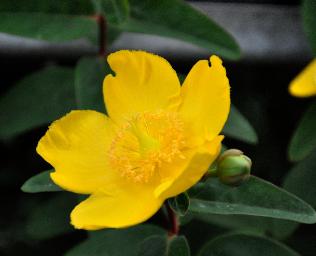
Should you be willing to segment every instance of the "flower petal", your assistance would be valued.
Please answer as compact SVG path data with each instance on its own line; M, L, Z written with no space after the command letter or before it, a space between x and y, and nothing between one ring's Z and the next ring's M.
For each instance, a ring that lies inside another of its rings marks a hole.
M294 80L290 83L289 90L290 94L297 97L308 97L316 95L316 59L315 59L309 63L298 76L296 76Z
M173 197L185 191L191 187L199 181L205 173L209 167L217 157L220 151L221 147L221 142L224 137L222 136L217 136L213 141L209 142L204 146L197 150L191 157L188 162L186 166L178 177L174 180L167 180L155 189L155 196L164 199Z
M118 183L115 184L110 184L105 190L101 190L94 194L93 194L87 199L75 207L71 214L71 222L76 228L81 229L93 230L105 228L121 228L131 226L145 221L155 214L159 209L164 201L154 197L151 187L145 187L140 184L131 183L123 185Z
M164 59L156 55L141 51L134 51L122 50L117 52L113 53L108 56L108 62L110 66L115 73L115 76L111 75L106 76L103 86L104 96L108 113L110 117L116 121L126 118L131 114L147 111L153 111L161 109L172 109L177 107L180 102L180 84L176 73L168 62Z
M181 89L182 101L179 111L186 123L188 131L196 137L202 142L206 139L211 140L217 136L223 127L228 116L230 105L230 95L229 82L227 78L225 69L222 65L222 61L216 56L210 57L211 67L209 66L209 62L205 60L198 61L193 67L187 76Z
M118 179L120 175L110 169L107 162L107 152L114 134L114 126L106 115L93 111L73 111L52 124L49 129L39 142L37 148L37 152L48 162L55 168L55 172L51 174L51 177L56 184L67 190L79 193L91 193L108 182Z

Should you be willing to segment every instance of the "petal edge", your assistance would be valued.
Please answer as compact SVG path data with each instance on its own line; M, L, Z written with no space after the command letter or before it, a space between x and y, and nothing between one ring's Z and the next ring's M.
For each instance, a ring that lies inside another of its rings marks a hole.
M106 76L103 85L104 100L110 117L115 121L119 121L133 114L146 111L154 111L162 109L177 108L180 102L180 84L176 73L171 66L168 61L161 57L153 54L142 51L136 51L123 50L113 53L108 56L108 62L110 66L115 73L115 76L111 75Z
M291 95L298 97L310 97L316 95L316 59L315 59L309 63L291 82L289 86L289 91Z
M40 140L36 149L39 154L56 169L51 175L54 182L61 187L72 192L88 194L93 192L99 187L113 180L117 179L119 175L112 171L109 167L106 160L106 154L114 132L114 127L109 119L106 115L94 111L87 110L83 111L73 111L60 119L52 123L46 133Z
M156 213L162 205L163 201L154 197L152 191L141 189L136 186L122 187L113 184L106 188L109 193L101 191L95 193L75 207L71 214L71 223L78 229L95 230L105 228L124 228L144 222Z
M181 89L182 103L179 110L180 113L187 124L187 128L193 136L198 138L201 143L206 139L210 141L218 135L222 129L228 117L230 106L230 90L228 78L226 76L226 70L222 65L222 61L216 56L210 56L211 67L207 60L200 60L195 64L187 76Z

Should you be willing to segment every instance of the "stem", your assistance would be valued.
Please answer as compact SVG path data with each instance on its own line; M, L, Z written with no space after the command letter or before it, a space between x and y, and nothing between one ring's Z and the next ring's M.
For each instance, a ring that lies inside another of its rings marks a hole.
M165 203L168 214L170 223L170 228L168 233L170 237L174 235L178 235L179 231L179 226L178 219L176 215L173 210L172 210L168 204L169 203Z
M103 57L104 56L106 55L106 50L107 52L106 45L107 25L105 17L102 15L100 14L96 16L98 24L99 24L99 55Z

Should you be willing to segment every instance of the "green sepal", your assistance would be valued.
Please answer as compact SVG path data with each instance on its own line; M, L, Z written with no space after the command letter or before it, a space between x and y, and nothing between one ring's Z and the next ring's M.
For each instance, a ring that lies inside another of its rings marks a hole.
M190 203L190 199L187 193L185 192L184 192L175 197L168 199L168 203L172 210L180 216L184 216L187 212L189 208Z

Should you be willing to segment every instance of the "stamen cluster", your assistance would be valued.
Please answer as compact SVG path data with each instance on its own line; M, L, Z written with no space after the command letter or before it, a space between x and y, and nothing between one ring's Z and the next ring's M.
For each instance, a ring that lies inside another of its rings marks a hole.
M125 122L119 130L112 142L109 152L109 157L112 167L119 172L123 176L135 182L146 183L150 181L155 175L159 178L162 174L159 169L165 163L169 163L177 158L185 158L181 152L185 146L184 129L184 125L177 113L161 111L149 112L139 113Z

